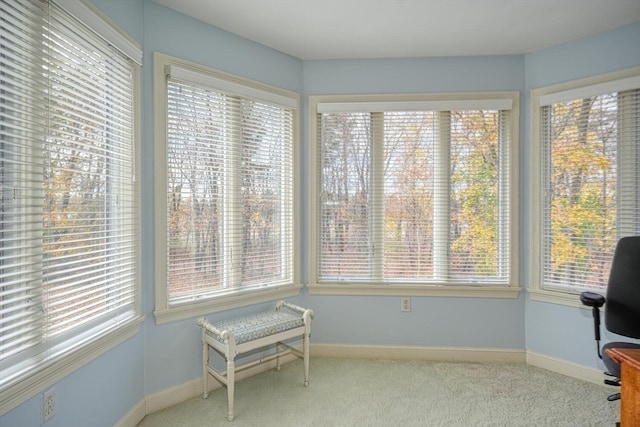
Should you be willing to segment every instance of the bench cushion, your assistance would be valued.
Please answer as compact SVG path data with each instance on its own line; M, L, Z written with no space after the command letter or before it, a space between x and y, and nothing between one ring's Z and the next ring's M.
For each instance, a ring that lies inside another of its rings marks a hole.
M234 336L237 344L248 342L305 325L303 318L284 311L269 311L215 323L212 325L221 331L230 331ZM207 334L214 338L222 343L223 340L207 331Z

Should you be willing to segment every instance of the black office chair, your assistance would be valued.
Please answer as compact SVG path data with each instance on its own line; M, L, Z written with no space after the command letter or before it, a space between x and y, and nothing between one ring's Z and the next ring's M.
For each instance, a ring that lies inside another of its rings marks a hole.
M620 238L616 247L612 263L606 294L606 298L596 293L590 292L581 292L580 299L583 304L592 308L592 312L594 323L594 331L598 355L602 360L607 370L606 374L616 379L603 381L610 385L620 385L620 365L606 354L606 348L640 348L640 344L625 342L611 342L604 345L601 353L600 348L600 307L604 306L604 318L606 330L619 335L631 338L640 338L640 236ZM608 399L612 401L619 399L620 393L614 393Z

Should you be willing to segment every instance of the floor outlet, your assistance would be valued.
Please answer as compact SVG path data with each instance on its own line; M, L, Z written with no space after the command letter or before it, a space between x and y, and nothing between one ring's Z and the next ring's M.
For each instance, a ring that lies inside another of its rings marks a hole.
M401 299L401 311L404 312L410 312L411 310L411 300L409 297L405 297Z
M47 421L55 415L56 411L56 398L54 388L44 392L43 395L43 422Z

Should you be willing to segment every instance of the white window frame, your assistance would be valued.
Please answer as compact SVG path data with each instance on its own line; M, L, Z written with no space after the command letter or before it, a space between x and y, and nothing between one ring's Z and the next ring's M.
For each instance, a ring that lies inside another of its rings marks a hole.
M485 92L477 93L422 94L402 95L364 95L310 96L308 114L310 150L309 201L310 222L309 233L309 261L310 275L308 287L310 294L323 295L369 295L469 297L506 298L517 298L521 289L518 284L518 198L518 176L517 172L519 135L519 92ZM318 137L318 104L331 104L332 110L341 109L340 105L349 110L351 104L377 104L384 107L386 103L403 104L405 109L436 108L445 104L447 109L484 109L492 101L502 102L506 100L511 102L509 154L511 161L508 173L511 191L510 198L509 239L509 280L507 285L486 285L470 283L449 284L445 283L366 283L348 282L320 283L319 277L318 252L318 192L319 180L317 143Z
M155 259L156 267L155 306L154 315L157 323L161 324L239 307L298 295L300 291L299 266L298 194L299 168L297 158L297 148L299 144L299 94L230 74L154 51L154 82L155 152ZM273 102L289 102L294 99L296 107L293 113L293 178L293 252L292 256L293 280L290 285L232 290L201 301L194 300L176 304L170 304L167 287L167 123L168 114L167 93L167 70L177 70L189 80L209 87L213 85L221 90L236 93L240 92L247 95L258 94L263 97L268 97Z
M530 272L528 292L532 300L582 308L585 308L579 301L578 292L558 289L545 289L543 283L544 249L543 244L544 202L543 191L544 187L542 180L544 175L543 152L543 141L540 133L541 123L541 106L543 102L548 103L587 96L592 96L609 92L619 91L621 82L640 79L640 67L635 67L630 69L603 74L535 89L531 90L530 103L531 112L530 129L530 148L531 170L530 179L531 183L530 204L531 208L530 261Z
M44 361L32 365L18 366L22 371L0 388L0 416L4 414L45 390L86 364L138 334L144 318L141 313L140 264L140 205L135 204L135 257L133 261L136 265L134 299L134 316L105 332L100 332L102 327L85 330L50 350L51 355ZM102 38L118 49L134 61L133 73L134 95L133 103L134 125L135 177L140 176L141 107L141 75L142 49L138 43L110 20L104 13L87 1L83 0L51 0L83 24L92 29ZM140 195L140 179L135 179L134 190L136 194Z

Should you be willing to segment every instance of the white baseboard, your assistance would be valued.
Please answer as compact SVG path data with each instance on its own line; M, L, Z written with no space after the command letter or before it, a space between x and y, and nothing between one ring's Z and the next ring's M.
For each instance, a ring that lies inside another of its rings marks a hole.
M579 379L585 381L601 385L603 384L604 375L602 371L595 368L589 367L564 360L528 351L526 357L526 363L529 365L538 367L567 376Z
M146 413L150 414L184 401L188 400L199 395L202 395L203 391L202 378L194 380L148 395L145 399L146 403ZM210 388L212 389L221 387L216 381L209 381Z
M137 426L147 414L146 410L146 406L145 399L143 399L134 406L118 423L116 423L114 427L133 427Z
M311 357L351 358L421 360L464 362L491 362L514 363L526 363L526 351L519 349L469 348L459 347L427 347L405 346L374 346L330 344L312 344L310 351Z
M134 427L147 415L185 401L203 394L203 384L202 377L194 380L157 392L147 396L122 418L116 425L116 427ZM238 381L275 368L277 363L273 360L240 371L236 373L235 378ZM210 377L208 383L209 392L222 387L221 383ZM284 356L280 359L281 364L290 363L298 358L294 355L289 354Z
M578 379L602 385L603 374L599 370L559 359L520 349L482 348L447 347L382 346L327 344L311 344L310 352L311 358L350 358L373 359L425 360L438 361L485 363L489 362L502 363L524 363ZM202 394L202 377L147 396L144 400L135 405L116 425L116 427L135 427L145 416ZM275 361L263 363L236 373L236 379L241 380L275 368ZM216 380L212 379L208 382L210 391L222 387ZM293 354L282 358L282 364L297 360Z

